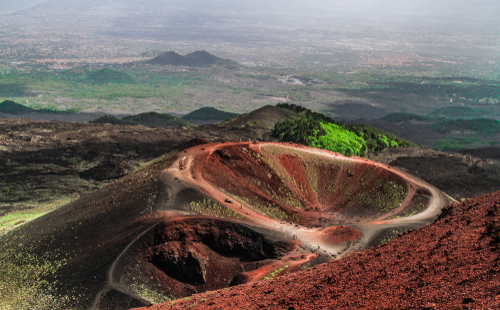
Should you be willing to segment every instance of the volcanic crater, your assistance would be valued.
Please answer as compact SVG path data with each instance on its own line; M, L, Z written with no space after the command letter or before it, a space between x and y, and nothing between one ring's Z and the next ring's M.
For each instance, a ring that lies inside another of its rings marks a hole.
M152 292L174 299L195 294L284 275L335 259L394 238L399 233L432 222L449 200L444 194L424 182L386 165L355 157L347 158L335 153L292 144L227 142L196 145L178 153L177 158L170 166L163 169L160 174L166 193L152 214L162 219L135 241L114 270L120 283L130 290L131 295L153 302L159 302L150 298Z

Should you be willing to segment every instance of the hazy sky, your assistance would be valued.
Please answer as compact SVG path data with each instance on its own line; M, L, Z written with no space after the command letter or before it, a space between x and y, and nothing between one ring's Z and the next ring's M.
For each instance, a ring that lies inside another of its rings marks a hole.
M481 18L485 16L491 17L500 13L500 1L496 0L352 0L348 1L342 0L181 0L124 0L120 1L114 0L63 0L47 0L48 3L59 2L63 7L80 6L85 3L89 5L116 6L128 5L130 8L153 4L158 7L182 6L193 9L217 9L221 11L234 10L243 13L255 11L267 15L267 13L277 13L277 9L301 15L306 14L325 15L340 12L345 13L350 12L355 14L370 15L375 18L396 14L402 14L436 16L444 16L449 17L454 13L461 17ZM45 1L41 0L0 0L0 12L17 10Z
M211 36L225 37L226 41L233 42L244 35L247 41L253 33L258 41L268 33L275 33L274 37L285 36L292 40L295 30L313 34L317 37L324 31L330 32L324 35L328 38L336 31L349 31L369 35L369 31L375 31L378 36L388 31L405 32L416 37L427 34L444 36L468 34L474 36L487 34L486 40L500 45L500 0L304 0L49 0L27 11L35 12L32 16L43 17L35 27L51 26L70 31L80 31L87 27L95 33L121 37L171 39L173 35L193 40ZM41 0L0 0L0 12L16 7L32 5ZM29 14L21 16L29 22Z
M45 0L0 0L0 14L9 13L15 11L43 2Z

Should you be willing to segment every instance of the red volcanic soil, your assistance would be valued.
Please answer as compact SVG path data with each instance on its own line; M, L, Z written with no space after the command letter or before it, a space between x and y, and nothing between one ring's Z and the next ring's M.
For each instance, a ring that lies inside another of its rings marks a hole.
M356 222L363 221L371 221L382 218L391 211L401 205L407 195L408 182L389 170L369 163L328 159L322 156L276 145L256 144L226 145L204 155L203 161L202 177L234 198L269 217L290 222L295 222L305 226L327 226L341 224L346 221ZM400 191L392 191L385 184L401 188ZM380 197L379 201L365 199L369 196Z
M184 296L257 280L261 279L274 270L289 263L306 263L298 252L299 244L294 240L289 240L278 233L223 220L195 216L197 217L179 217L159 223L150 233L145 235L132 250L127 259L121 263L116 270L127 270L126 274L121 273L122 283L132 286L139 284L143 284L174 296Z
M186 309L191 306L195 309L323 309L327 308L346 309L380 309L384 308L407 309L500 309L500 192L449 205L433 224L404 234L400 237L382 245L333 262L317 266L306 270L265 281L237 286L230 289L196 295L187 300L178 300L173 303L153 306L144 309Z
M332 227L329 227L323 230L320 235L321 240L325 243L332 244L350 241L353 241L357 239L362 236L361 232L351 227L347 226L336 226Z

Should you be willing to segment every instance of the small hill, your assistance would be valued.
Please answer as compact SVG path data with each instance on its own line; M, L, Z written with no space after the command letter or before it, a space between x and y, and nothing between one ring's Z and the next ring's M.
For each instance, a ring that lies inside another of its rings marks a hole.
M299 116L296 112L278 107L268 105L256 110L249 113L240 115L236 118L223 123L222 126L229 127L250 127L254 126L269 129L273 129L275 124L285 120L297 118Z
M161 65L174 65L172 66L186 65L186 61L184 57L184 56L172 51L169 51L154 58L148 61L147 63Z
M212 107L203 107L183 116L182 119L189 121L190 120L224 120L238 116L238 114L229 112L222 111Z
M30 108L9 100L3 101L5 102L0 103L0 113L3 113L15 115L21 115L33 113L38 113L59 114L70 113L72 112L66 111L56 111L45 109L34 109Z
M355 155L362 156L367 152L381 151L390 148L416 146L414 143L405 140L393 134L367 125L354 123L344 125L335 123L333 119L320 113L312 111L302 106L292 104L282 103L277 106L299 113L297 118L276 123L273 129L273 135L281 141L289 142L293 142L337 152L347 156Z
M126 73L105 68L97 71L91 74L85 81L96 84L106 84L110 83L123 84L132 84L136 82L133 77Z
M146 112L148 113L143 113L136 115L123 117L121 121L124 121L132 123L139 124L147 126L168 127L173 127L190 126L189 123L177 117L173 116L169 114L165 114L153 112Z
M135 122L124 120L122 120L116 117L110 115L106 115L101 117L100 117L92 121L90 122L92 123L101 124L110 123L108 124L125 125L136 124Z
M238 63L234 61L227 59L223 59L215 56L205 51L198 51L188 54L184 56L172 51L170 51L153 58L146 63L157 65L187 66L192 67L205 67L217 65L218 66L222 66L230 68L234 68L238 67Z
M1 103L0 104L0 113L4 113L18 115L26 114L34 112L35 110L31 108L26 107L22 105L12 101L7 100Z
M429 114L427 117L433 119L443 118L452 119L468 119L479 118L483 114L476 110L469 107L459 106L454 106L452 107L446 107L438 109Z

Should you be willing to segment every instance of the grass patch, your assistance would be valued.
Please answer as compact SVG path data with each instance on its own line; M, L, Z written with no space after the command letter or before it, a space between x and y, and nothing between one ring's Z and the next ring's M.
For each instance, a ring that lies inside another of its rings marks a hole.
M167 296L153 289L149 288L146 285L142 284L140 285L135 285L134 288L138 296L155 304L157 304L169 302L177 298L173 297L175 296L169 295Z
M377 209L384 212L388 212L396 208L403 201L407 194L406 188L402 185L394 181L377 180L373 186L368 190L359 195L359 204L365 205L372 206Z
M67 296L58 296L51 284L44 280L45 277L52 275L61 267L66 263L64 261L55 261L50 257L39 257L33 254L20 243L16 245L2 243L0 250L0 309L7 310L30 309L62 309L69 300Z
M269 280L267 279L273 278L278 275L278 274L282 272L287 268L288 268L288 266L284 266L284 267L277 269L272 272L265 277L264 276L264 280Z
M70 202L72 198L70 197L63 197L43 203L33 202L33 208L26 210L16 210L16 206L14 206L14 211L8 213L0 218L0 235L11 229L17 225L30 221L39 217L47 213L57 209ZM26 203L21 206L17 206L17 208L23 207Z
M207 216L211 216L223 218L227 218L234 217L238 219L243 218L243 215L239 215L239 214L226 207L220 205L209 200L204 199L200 201L193 201L186 205L188 209L196 214L198 213Z
M388 220L391 219L401 218L405 217L409 217L417 214L425 210L428 204L428 199L424 197L420 196L414 196L412 199L410 207L395 215L388 218Z
M223 189L219 188L220 191L230 196L236 200L243 202L249 207L253 210L267 217L281 221L284 220L292 220L299 221L299 217L295 215L290 215L285 212L277 205L271 202L263 201L256 196L255 198L240 197L236 195L229 193Z

